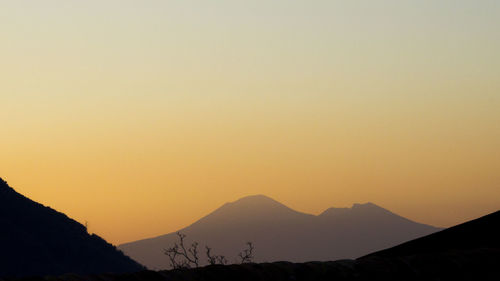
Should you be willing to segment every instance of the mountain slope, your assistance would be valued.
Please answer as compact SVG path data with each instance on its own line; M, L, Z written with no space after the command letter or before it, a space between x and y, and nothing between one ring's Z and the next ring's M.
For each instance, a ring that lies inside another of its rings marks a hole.
M409 241L391 248L376 252L361 258L366 258L374 256L381 257L397 257L421 254L431 254L439 252L453 251L464 250L462 251L485 249L500 249L500 210L493 213L471 221L446 229L430 235Z
M198 241L201 247L210 246L216 254L221 254L230 258L228 262L235 262L235 258L248 240L255 244L255 262L269 262L283 260L298 262L317 260L331 260L353 258L434 232L440 229L430 226L416 223L396 215L371 203L363 204L356 204L351 208L329 209L318 216L297 212L274 200L262 195L246 197L223 206L189 226L179 231L187 235L187 242ZM163 253L163 249L171 246L178 240L175 232L170 234L120 245L119 248L139 262L151 269L164 269L168 267L168 261ZM201 254L202 262L205 257Z
M363 280L499 280L500 274L500 211L493 213L471 221L449 228L439 232L404 243L397 246L367 255L356 260L357 276L364 276Z
M123 254L104 240L96 235L89 235L84 226L69 218L65 215L31 200L19 194L9 187L6 182L0 179L0 277L5 276L54 275L68 273L78 273L82 274L111 272L120 273L137 271L143 269L140 265Z
M305 281L335 280L340 281L372 281L376 280L391 281L407 280L418 281L436 280L447 281L467 280L498 281L500 274L500 245L498 237L500 236L500 211L492 214L440 232L411 241L389 249L377 252L355 260L342 260L330 262L315 262L299 263L281 262L256 264L251 263L223 266L218 265L198 268L155 272L149 271L123 275L75 276L62 276L50 279L54 281L99 281L103 280L112 281L134 280L179 281L195 280L214 281L284 281L288 280ZM46 281L46 278L30 278L29 281Z

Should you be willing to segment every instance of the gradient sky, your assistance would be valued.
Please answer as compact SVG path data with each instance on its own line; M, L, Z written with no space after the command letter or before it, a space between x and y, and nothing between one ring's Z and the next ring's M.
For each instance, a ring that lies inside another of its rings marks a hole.
M221 0L208 1L98 0L8 0L0 2L0 120L3 133L0 139L0 175L19 192L63 212L81 222L88 221L90 230L116 244L166 233L187 225L223 204L251 194L265 194L297 210L317 214L331 206L343 207L368 200L416 221L441 226L449 226L500 209L500 1L430 0L401 1Z

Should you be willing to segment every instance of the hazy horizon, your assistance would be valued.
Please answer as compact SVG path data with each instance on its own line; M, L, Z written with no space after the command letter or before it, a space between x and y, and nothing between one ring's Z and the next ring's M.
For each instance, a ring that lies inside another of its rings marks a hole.
M185 227L224 204L252 194L264 194L300 212L317 214L331 207L349 207L354 203L373 202L406 218L440 227L448 227L500 209L500 35L500 1L431 0L336 1L272 0L207 2L199 0L174 1L20 0L0 2L0 105L0 118L4 134L0 140L0 176L20 193L69 215L114 244L160 235Z

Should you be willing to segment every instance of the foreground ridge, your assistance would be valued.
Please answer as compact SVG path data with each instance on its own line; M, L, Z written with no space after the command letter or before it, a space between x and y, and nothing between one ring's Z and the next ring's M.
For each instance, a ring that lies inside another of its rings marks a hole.
M7 184L4 180L0 178L0 277L17 277L37 275L58 275L68 273L86 274L110 272L119 273L131 272L143 270L143 267L119 251L113 246L97 235L87 233L87 229L81 224L63 214L43 205L33 201L18 193Z
M148 280L161 281L192 281L196 280L213 281L237 280L246 281L280 281L291 280L302 281L335 280L344 281L395 280L497 280L500 275L500 248L498 240L500 220L500 211L483 217L400 245L389 249L377 252L355 260L343 260L328 262L312 262L302 263L280 262L255 264L255 263L222 266L218 265L192 269L182 269L166 271L144 271L131 274L82 276L69 275L49 278L40 277L20 280L40 281L44 280L57 281L144 281ZM484 237L483 241L473 241L479 237ZM17 279L5 279L1 281L13 281Z

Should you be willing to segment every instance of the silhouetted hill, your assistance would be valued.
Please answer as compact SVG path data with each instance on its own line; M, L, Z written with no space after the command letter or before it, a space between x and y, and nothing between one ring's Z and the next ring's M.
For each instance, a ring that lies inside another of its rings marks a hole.
M367 255L362 258L367 258L372 256L383 257L387 257L406 256L420 254L431 254L439 252L452 251L462 251L484 249L500 249L500 211L479 218L441 231L421 238L410 241L394 247ZM499 266L500 264L500 255L499 257Z
M85 227L79 223L69 218L65 215L31 200L19 194L9 187L6 182L0 179L0 277L5 276L53 275L68 273L78 273L83 274L113 272L117 273L132 272L142 270L141 266L95 234L89 235Z
M212 281L290 281L325 281L329 280L346 281L372 281L376 280L395 281L412 281L435 280L446 281L469 280L493 281L500 280L500 211L475 220L381 251L353 260L343 260L327 262L316 262L298 263L282 262L220 266L219 265L193 269L183 269L157 272L149 271L120 275L76 276L63 276L49 279L52 281L95 281L193 281L197 280ZM25 281L44 281L48 279L40 277L30 279Z
M410 241L394 247L367 255L356 260L356 270L363 272L366 277L371 276L365 280L500 280L500 211L491 214L421 238Z
M388 211L371 203L361 204L354 204L352 208L329 209L318 216L298 212L266 196L259 195L246 197L231 203L226 204L189 226L179 231L187 235L187 242L198 241L202 247L209 245L216 254L221 254L230 258L229 262L234 262L237 255L245 246L245 242L252 241L255 246L255 261L262 262L283 261L302 262L315 260L320 261L354 258L410 240L439 230L438 228L413 222ZM169 264L162 250L173 245L178 239L174 232L166 235L125 244L119 246L124 252L151 269L167 269ZM202 262L206 261L202 256Z

